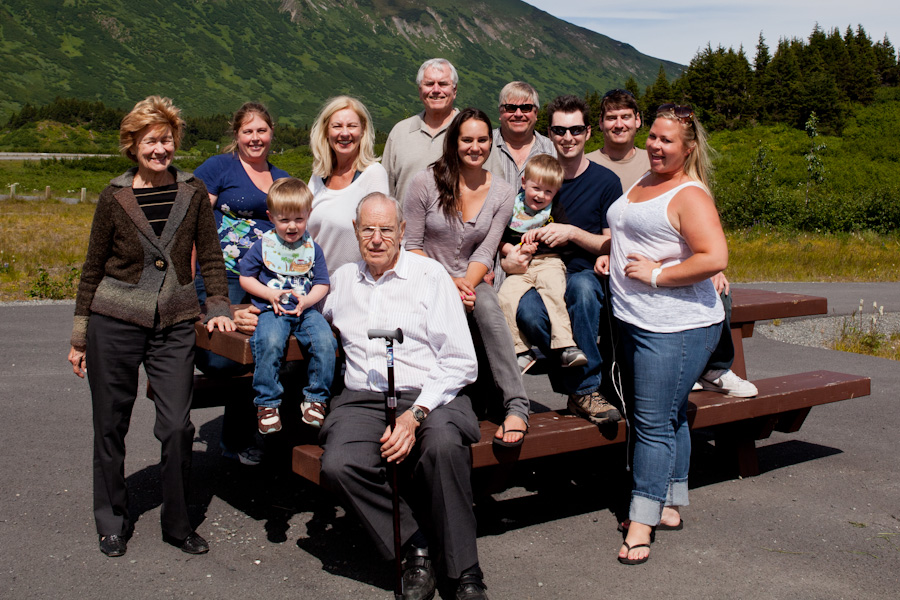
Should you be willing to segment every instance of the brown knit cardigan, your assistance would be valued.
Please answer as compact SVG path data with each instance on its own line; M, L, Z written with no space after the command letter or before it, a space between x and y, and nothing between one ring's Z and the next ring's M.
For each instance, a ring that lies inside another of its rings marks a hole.
M87 326L91 313L102 314L147 328L154 328L157 311L159 316L158 327L164 327L199 318L200 308L192 278L191 256L194 245L207 291L207 319L218 316L231 316L223 257L206 186L191 174L169 167L177 182L176 197L162 234L157 237L135 198L132 187L137 166L111 181L100 196L93 220L88 249L81 275L77 296L71 345L78 350L85 350Z

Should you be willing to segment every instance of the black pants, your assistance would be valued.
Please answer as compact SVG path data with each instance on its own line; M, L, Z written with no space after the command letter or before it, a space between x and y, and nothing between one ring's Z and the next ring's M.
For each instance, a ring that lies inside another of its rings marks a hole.
M443 554L447 577L458 578L463 570L477 563L476 530L471 483L471 455L469 446L480 438L479 424L472 410L470 398L462 395L431 412L416 433L417 441L412 452L398 467L401 483L401 538L404 542L420 528L425 532L434 551ZM393 528L391 490L386 474L385 462L380 455L381 438L386 428L384 394L346 390L333 400L320 437L325 450L322 459L322 481L339 496L343 505L357 514L385 558L393 558ZM398 398L398 416L413 404L415 395Z
M717 369L726 370L730 369L733 364L735 356L735 352L733 342L731 335L730 320L732 309L732 299L731 295L724 295L724 289L720 296L723 303L725 314L720 341L710 358L704 371Z
M192 532L187 511L187 492L194 428L190 420L192 394L194 329L193 323L185 322L163 329L146 328L94 313L89 319L86 358L92 398L94 434L94 511L97 530L100 535L125 534L129 528L128 497L124 475L125 439L137 393L139 368L142 363L154 391L156 410L155 436L161 443L161 474L163 498L161 521L163 533L181 540Z

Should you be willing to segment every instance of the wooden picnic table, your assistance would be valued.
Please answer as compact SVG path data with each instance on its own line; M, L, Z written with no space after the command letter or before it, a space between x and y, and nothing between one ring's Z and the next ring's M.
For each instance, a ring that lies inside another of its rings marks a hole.
M812 406L868 395L870 391L870 380L864 377L822 370L755 381L759 394L752 398L737 398L707 391L693 392L689 400L688 419L692 429L711 429L715 435L717 448L732 456L739 475L751 476L759 473L755 442L768 437L773 431L794 432L799 430ZM625 422L600 427L566 411L549 411L530 415L530 431L521 447L512 451L495 449L491 441L498 424L482 420L480 441L472 445L473 468L489 467L522 460L626 442ZM747 377L743 339L752 336L755 323L760 321L827 314L827 300L821 297L753 289L732 289L731 333L735 349L735 358L732 370L743 378ZM253 364L248 335L236 332L206 331L205 327L197 323L197 346L224 356L243 364ZM307 479L318 484L322 449L314 444L294 447L293 471ZM286 360L301 360L303 354L292 336L285 355Z

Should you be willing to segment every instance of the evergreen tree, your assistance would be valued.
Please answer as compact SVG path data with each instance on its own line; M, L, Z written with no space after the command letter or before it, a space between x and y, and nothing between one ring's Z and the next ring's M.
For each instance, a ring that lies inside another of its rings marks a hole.
M630 91L634 95L636 100L640 103L640 87L639 83L635 80L633 76L629 76L629 78L624 82L623 89Z
M646 116L648 125L655 119L656 110L661 104L668 103L673 101L673 93L671 84L669 82L663 65L660 64L658 75L653 84L647 88L643 98L643 112Z
M841 93L841 101L848 101L850 91L854 85L853 78L853 67L847 47L837 28L832 28L824 44L821 49L820 56L826 68L832 75Z
M820 125L834 133L839 133L842 128L845 114L843 96L832 73L828 71L822 58L816 54L812 54L809 67L803 74L803 101L800 115L815 115L814 127Z
M767 122L769 105L774 96L771 81L771 77L767 70L771 59L768 46L762 33L760 31L754 62L754 70L751 88L751 105L756 118L762 122Z
M850 100L865 103L873 102L875 91L880 83L876 70L877 64L871 40L862 27L858 26L856 33L848 26L843 37L849 52L853 77L852 83L848 93Z
M898 67L897 52L885 34L884 39L874 44L873 49L876 61L876 71L878 74L882 85L889 86L898 86Z
M803 114L803 93L802 74L799 66L798 55L803 44L798 40L781 39L769 65L766 70L771 76L772 87L779 92L767 98L768 113L774 121L786 123L794 127L802 127L807 115Z

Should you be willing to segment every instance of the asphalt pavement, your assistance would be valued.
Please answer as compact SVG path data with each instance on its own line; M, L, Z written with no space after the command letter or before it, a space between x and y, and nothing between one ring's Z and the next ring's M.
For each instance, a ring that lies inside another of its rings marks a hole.
M562 599L667 597L672 598L896 598L900 576L900 462L898 456L900 365L894 361L793 345L757 336L744 341L750 379L821 369L871 376L873 395L814 408L799 433L776 433L759 444L761 476L739 480L719 461L710 438L695 435L691 477L691 505L683 510L684 531L658 533L648 564L621 566L615 558L621 539L615 525L628 491L621 449L582 452L518 464L509 491L478 498L479 552L491 598ZM73 305L20 303L0 306L0 437L4 460L0 466L0 598L253 598L392 599L390 566L379 558L362 528L323 491L289 472L289 440L271 442L266 463L253 469L222 458L218 447L223 408L215 406L192 411L195 427L191 504L198 531L211 542L210 554L191 557L162 542L159 524L159 445L153 436L153 403L140 397L133 414L126 465L136 529L125 556L111 560L98 551L91 507L91 413L88 383L75 377L66 359ZM900 283L858 284L776 284L751 286L827 296L834 314L850 314L862 299L900 313ZM550 397L543 374L525 376L533 399Z

